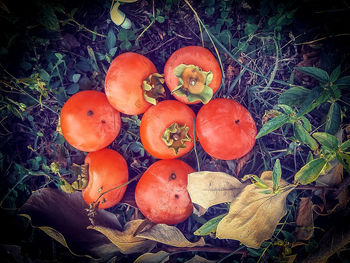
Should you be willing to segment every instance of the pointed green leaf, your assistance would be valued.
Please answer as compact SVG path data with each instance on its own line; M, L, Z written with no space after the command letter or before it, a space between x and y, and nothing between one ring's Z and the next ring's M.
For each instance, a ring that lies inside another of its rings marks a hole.
M294 181L304 185L306 185L315 181L319 176L322 170L327 163L327 161L326 160L322 158L318 158L313 160L305 165L295 174Z
M338 138L330 134L323 132L315 132L313 135L313 136L321 145L329 150L334 151L338 148L339 143Z
M350 147L350 140L348 140L344 142L340 145L340 150L343 151L345 151L349 149Z
M350 171L350 156L346 154L342 153L338 153L340 152L336 153L336 157L337 159L343 167L349 174Z
M313 77L323 83L324 83L328 82L330 78L327 72L319 68L313 67L296 67L295 69L305 74Z
M306 130L306 131L310 132L312 131L312 127L310 122L304 115L303 117L302 115L301 120L303 124L303 126Z
M298 141L299 140L302 144L303 143L309 146L310 149L314 151L318 148L318 144L317 143L300 123L298 122L299 121L295 122L293 126L294 130L294 135Z
M265 123L258 133L256 137L256 139L257 139L279 128L289 121L290 121L290 117L284 114L282 114L272 119Z
M330 77L330 82L334 82L339 78L341 71L341 65L339 65L331 72Z
M215 233L217 228L217 226L223 217L227 215L225 214L221 215L220 215L211 219L204 224L194 232L194 235L201 236L205 236L210 234L211 233Z
M278 107L279 107L288 115L292 114L293 113L293 109L288 105L283 104L279 104Z
M280 161L278 158L275 162L273 170L273 177L272 175L273 183L273 189L274 191L278 189L281 177L281 173L282 174Z
M331 105L326 118L326 122L325 131L330 134L334 135L339 130L341 122L341 110L340 106L337 102L333 102Z
M291 106L299 106L303 103L305 99L311 91L312 90L307 89L303 87L293 87L283 92L280 96L278 100L278 101L279 104L283 104Z
M109 51L116 46L116 37L112 29L111 28L108 32L106 42L107 50Z
M350 76L346 76L339 78L335 83L336 85L341 86L350 86Z
M242 179L243 183L245 180L250 179L254 185L258 186L257 187L265 189L269 188L267 184L256 175L252 174L249 174L245 175Z
M306 161L306 163L307 163L313 160L314 159L313 155L311 151L309 151Z
M322 89L324 88L319 87L315 87L309 94L305 99L303 104L302 104L296 117L298 117L298 118L308 113L320 105L325 102L329 99L330 95L329 91Z

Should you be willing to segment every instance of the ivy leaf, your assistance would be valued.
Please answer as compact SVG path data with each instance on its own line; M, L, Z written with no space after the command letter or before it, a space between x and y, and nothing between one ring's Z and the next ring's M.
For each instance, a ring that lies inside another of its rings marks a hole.
M215 233L217 228L217 226L224 216L226 216L226 214L222 214L224 215L220 215L211 219L204 224L194 232L194 235L201 236L205 236L210 234L211 233Z
M296 67L295 69L305 74L313 77L318 80L322 83L326 83L329 82L330 78L327 72L319 68L313 67Z
M333 151L337 150L339 144L339 140L333 135L323 132L315 132L313 135L313 136L322 146L331 151Z
M290 121L290 117L284 114L282 114L272 119L265 123L258 133L256 137L256 139L257 139L279 128L285 124Z
M333 102L331 105L326 118L326 122L325 131L330 134L334 135L339 130L341 122L341 110L340 106L337 102Z
M321 172L327 163L326 159L321 158L317 158L304 165L299 171L295 174L294 181L303 184L301 185L306 185L315 181L319 176Z

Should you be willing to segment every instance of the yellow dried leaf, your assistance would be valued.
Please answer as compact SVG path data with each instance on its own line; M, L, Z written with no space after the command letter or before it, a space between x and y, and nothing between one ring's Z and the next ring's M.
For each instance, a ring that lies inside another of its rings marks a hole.
M159 251L156 253L146 253L138 257L134 262L135 263L163 263L168 261L169 259L169 253L164 251Z
M205 242L203 238L200 238L197 242L193 242L193 243L187 240L180 230L174 226L170 226L165 224L159 224L155 225L149 229L140 233L135 237L147 239L162 243L168 245L176 247L187 247L204 246Z
M144 220L134 220L126 223L125 227L124 227L123 231L118 231L118 230L102 226L94 225L96 226L88 226L88 229L93 229L101 233L107 237L112 243L120 249L122 253L127 254L144 252L153 249L157 242L140 237L135 237L134 234L138 227L142 224Z
M201 172L195 172L188 175L188 184L187 189L190 195L192 202L197 204L206 209L214 205L227 202L231 202L241 191L243 187L242 183L234 177L222 172L216 172L205 171Z
M270 239L278 223L287 212L286 205L286 197L294 188L292 186L281 194L269 194L263 193L262 189L253 184L249 184L242 191L231 204L228 215L223 218L218 225L217 230L217 237L221 239L233 239L238 240L248 247L255 248L259 248L264 240ZM272 176L272 172L268 171L263 173L260 178L270 187L273 187ZM281 180L280 187L286 187L288 184L283 180Z

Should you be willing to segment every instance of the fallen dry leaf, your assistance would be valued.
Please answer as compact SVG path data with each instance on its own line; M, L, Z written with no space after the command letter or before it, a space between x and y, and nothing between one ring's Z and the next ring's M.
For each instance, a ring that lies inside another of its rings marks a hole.
M239 177L239 174L242 169L251 158L253 155L254 151L252 150L245 155L237 160L237 164L235 172L235 176L238 177Z
M313 204L311 200L311 196L306 198L300 198L300 202L296 221L296 225L297 225L295 233L297 241L298 240L308 240L312 237L314 229L313 212Z
M218 261L215 260L208 260L200 256L196 255L194 257L184 263L214 263Z
M66 247L75 255L84 255L89 257L98 258L105 257L119 251L105 236L95 231L87 230L87 227L90 223L87 214L85 210L88 206L83 199L80 192L69 194L63 192L57 189L45 188L34 192L24 205L20 209L19 214L30 219L33 226L37 227ZM122 227L115 215L109 212L102 210L97 210L95 217L95 221L102 225L117 229Z
M168 245L176 247L187 247L204 246L205 242L203 238L201 238L196 242L191 243L193 242L188 241L180 230L174 226L170 226L165 224L157 224L152 227L138 234L137 235L136 237L148 239Z
M159 251L156 253L146 253L138 257L134 262L135 263L163 263L168 261L169 259L169 253L164 251Z
M216 236L221 239L233 239L238 240L248 247L255 248L260 248L261 244L264 240L270 239L278 223L287 212L286 205L286 196L294 189L293 187L280 194L264 194L262 189L253 184L249 184L242 191L231 204L229 212L219 223L217 229ZM261 179L271 188L273 184L272 179L272 172L268 171L261 174ZM285 181L281 180L280 187L284 187L288 185Z
M206 209L214 205L227 202L231 202L241 191L243 187L242 183L236 178L225 173L221 172L216 172L204 171L202 172L195 172L188 175L188 184L187 189L190 195L192 202L197 204Z
M97 225L92 226L92 225L87 228L92 229L97 231L101 233L107 237L112 243L120 249L122 253L126 254L137 253L141 253L149 251L155 247L156 242L140 237L134 237L135 232L144 221L140 219L139 220L135 220L127 222L124 227L123 231L119 231L115 229Z

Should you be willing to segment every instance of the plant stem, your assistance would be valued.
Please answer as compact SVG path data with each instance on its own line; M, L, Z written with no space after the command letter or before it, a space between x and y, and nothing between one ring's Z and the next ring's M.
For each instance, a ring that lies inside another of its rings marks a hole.
M78 22L73 18L71 17L70 16L69 20L78 26L78 27L83 29L93 34L101 37L105 38L108 36L99 33L92 30L91 30Z

